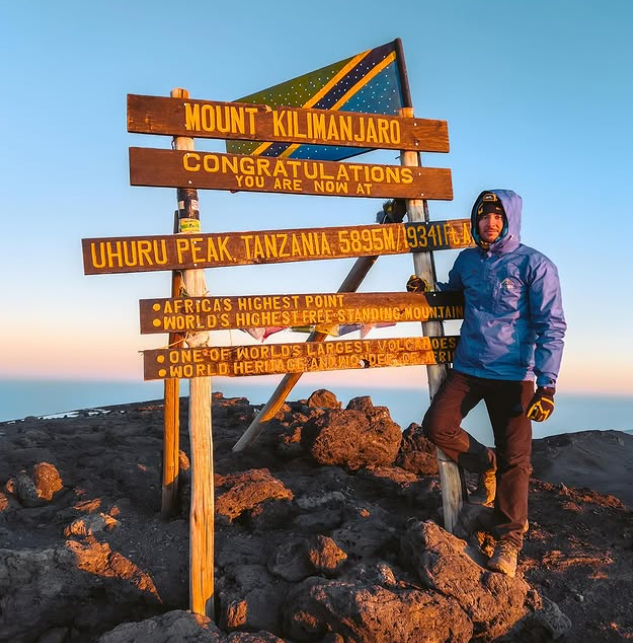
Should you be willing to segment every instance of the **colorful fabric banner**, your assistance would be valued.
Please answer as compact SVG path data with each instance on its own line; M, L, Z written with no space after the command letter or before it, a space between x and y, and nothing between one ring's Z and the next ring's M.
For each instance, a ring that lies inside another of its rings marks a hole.
M258 341L262 342L272 335L280 332L284 330L307 334L315 330L326 334L333 337L339 337L353 332L360 331L360 336L362 340L368 335L373 328L379 328L392 327L396 325L395 323L381 322L371 324L355 324L337 325L337 324L313 326L291 327L287 329L283 327L249 328L240 329Z
M392 115L398 115L403 105L402 89L398 70L396 44L392 42L239 99L238 102L269 105L274 108L281 106ZM285 143L268 143L245 141L227 141L226 148L229 153L337 161L369 151L369 148L363 148Z

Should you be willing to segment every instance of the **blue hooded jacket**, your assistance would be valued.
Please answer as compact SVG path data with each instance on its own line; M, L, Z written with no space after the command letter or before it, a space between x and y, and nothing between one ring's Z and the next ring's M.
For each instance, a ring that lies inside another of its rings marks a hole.
M477 207L484 192L476 200L471 216L472 234L479 247L466 249L459 254L449 274L449 283L438 284L441 290L454 290L463 291L465 301L464 318L461 330L461 338L454 357L453 369L473 376L492 379L522 381L536 378L537 386L555 386L561 362L564 334L566 329L557 268L546 256L534 249L520 243L522 198L511 190L485 190L494 193L502 203L506 217L506 224L499 238L487 247L480 240L477 228Z

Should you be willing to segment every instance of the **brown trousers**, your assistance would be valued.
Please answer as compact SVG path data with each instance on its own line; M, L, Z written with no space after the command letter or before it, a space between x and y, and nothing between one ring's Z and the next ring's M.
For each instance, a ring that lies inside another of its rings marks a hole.
M532 434L531 421L524 415L534 393L534 381L509 381L478 378L451 370L433 400L423 419L424 433L432 442L467 471L482 472L489 467L488 448L478 442L460 426L463 419L482 399L485 403L493 429L497 467L497 487L494 510L497 537L502 540L508 540L518 547L522 548L524 524L527 520Z

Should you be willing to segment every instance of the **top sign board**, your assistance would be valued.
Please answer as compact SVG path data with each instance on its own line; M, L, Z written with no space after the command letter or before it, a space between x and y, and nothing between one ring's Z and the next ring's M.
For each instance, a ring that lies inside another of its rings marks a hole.
M410 150L433 152L449 152L447 122L440 120L418 119L375 114L281 107L274 109L264 105L132 95L128 95L128 132L193 137L344 146L364 148Z

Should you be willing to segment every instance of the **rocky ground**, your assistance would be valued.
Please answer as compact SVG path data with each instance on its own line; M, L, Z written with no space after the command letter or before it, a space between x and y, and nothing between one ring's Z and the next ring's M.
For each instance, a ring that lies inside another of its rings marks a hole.
M168 520L160 517L163 414L160 402L109 407L100 413L82 412L76 417L0 423L0 641L52 643L160 643L169 641L247 643L400 643L490 641L633 641L633 436L613 431L577 433L535 441L528 531L516 580L486 570L484 555L492 543L489 535L475 528L481 509L467 504L455 536L442 530L441 501L434 451L414 424L403 433L384 407L374 407L369 398L355 398L345 410L331 393L318 390L310 399L289 403L267 427L253 447L237 455L230 451L257 412L245 399L214 395L213 424L216 501L215 538L215 623L188 612L189 443L186 432L187 402L182 400L180 513Z

